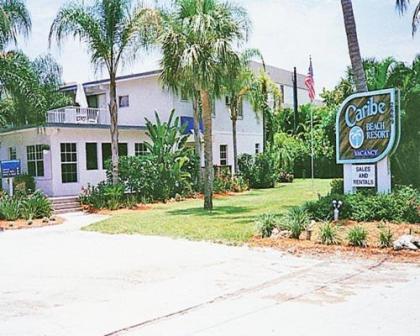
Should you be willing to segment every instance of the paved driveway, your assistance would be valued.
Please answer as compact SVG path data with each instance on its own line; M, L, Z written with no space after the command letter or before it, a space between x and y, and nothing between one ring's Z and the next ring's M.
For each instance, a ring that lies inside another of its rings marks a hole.
M420 328L420 265L377 263L379 261L301 258L269 250L255 250L244 247L233 247L165 238L121 235L113 236L79 231L80 227L101 217L76 215L68 216L69 223L55 227L0 233L0 336L84 336L123 335L128 336L175 335L335 335L418 335Z

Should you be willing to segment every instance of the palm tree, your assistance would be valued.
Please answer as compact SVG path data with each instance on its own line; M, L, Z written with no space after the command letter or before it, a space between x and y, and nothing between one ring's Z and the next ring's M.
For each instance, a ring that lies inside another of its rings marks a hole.
M119 68L124 61L130 61L134 59L141 48L146 49L151 46L156 37L156 32L159 25L159 15L157 11L144 7L140 4L134 5L132 0L94 0L93 5L85 5L84 1L68 3L60 9L50 28L49 41L51 46L52 39L55 38L59 46L64 39L69 36L78 37L81 41L89 46L92 64L97 68L106 68L108 72L110 81L110 93L109 110L111 121L110 127L112 155L112 180L115 185L118 181L118 110L116 88L116 78Z
M418 25L420 24L420 0L419 2L416 6L413 14L412 23L412 32L413 36L416 33ZM396 6L398 10L399 10L401 14L405 13L407 9L410 2L410 0L396 0Z
M249 64L252 58L259 57L262 61L262 56L258 49L247 49L239 55L240 62L238 64L238 69L226 76L226 82L224 85L224 91L227 95L228 99L230 116L232 123L232 140L233 142L234 170L236 174L238 170L237 135L237 121L245 98L255 86L253 85L254 77L252 71L249 67Z
M356 88L358 92L364 92L368 91L365 74L363 69L363 65L360 50L357 34L357 30L355 20L352 3L352 0L341 0L341 2L343 13L345 28L347 36L348 46L353 72L354 78L355 78Z
M21 34L24 36L28 35L31 29L31 21L29 13L25 5L24 1L20 0L0 0L0 51L4 52L5 47L11 42L16 44L18 35Z
M270 109L268 102L268 95L271 95L276 103L276 106L279 107L280 90L271 80L265 72L265 65L263 57L259 50L255 49L245 49L239 56L240 61L237 68L226 77L226 81L224 87L224 91L227 95L229 102L229 110L232 123L232 130L234 162L234 169L236 174L238 170L237 135L237 122L244 100L248 99L252 104L254 109L257 113L261 112L263 116L263 128L266 129L266 120L267 108ZM250 67L250 63L253 58L260 58L263 71L259 73L255 73Z
M212 131L212 100L220 95L225 75L237 66L239 59L233 48L246 39L249 26L249 21L244 8L227 3L223 3L217 0L175 0L171 12L165 15L163 32L160 38L163 55L161 63L163 69L161 78L165 86L178 90L181 83L194 81L195 85L194 90L198 92L201 103L204 126L204 151L205 161L204 184L204 208L210 211L213 207L213 178Z

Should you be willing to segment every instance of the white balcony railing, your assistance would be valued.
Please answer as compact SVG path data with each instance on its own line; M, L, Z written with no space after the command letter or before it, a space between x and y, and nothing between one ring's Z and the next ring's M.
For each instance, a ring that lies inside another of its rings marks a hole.
M104 109L94 108L85 108L70 106L48 111L47 114L47 123L62 123L85 124L101 124L101 115L103 116L106 111Z

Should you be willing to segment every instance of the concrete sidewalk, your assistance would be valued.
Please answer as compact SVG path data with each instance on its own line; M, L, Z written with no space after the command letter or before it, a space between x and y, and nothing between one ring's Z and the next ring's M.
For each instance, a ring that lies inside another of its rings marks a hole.
M4 232L0 234L0 335L65 336L142 335L318 335L417 335L420 328L419 307L420 279L420 265L379 263L372 260L342 260L338 258L301 258L270 250L260 250L157 237L118 235L113 236L80 231L80 227L101 219L100 216L75 214L67 217L68 222L60 226L29 230Z

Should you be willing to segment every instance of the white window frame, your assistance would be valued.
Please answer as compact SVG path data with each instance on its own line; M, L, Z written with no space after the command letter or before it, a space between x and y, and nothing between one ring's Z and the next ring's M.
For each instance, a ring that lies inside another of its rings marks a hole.
M220 166L228 166L228 145L226 144L221 144L219 147L219 160ZM222 148L223 146L225 150L222 151ZM225 162L223 165L222 161L226 161Z
M8 152L9 160L17 160L17 154L16 147L9 147Z
M60 161L61 173L61 181L63 184L78 183L79 179L78 168L78 162L77 143L73 143L68 142L64 143L60 143ZM75 173L76 175L76 180L74 181L64 181L63 176L63 166L65 165L75 165L76 169ZM74 145L74 151L70 150L67 150L67 147L63 152L62 146L65 145L63 146L70 145ZM74 154L75 156L75 160L71 159ZM70 156L70 159L67 158ZM63 160L63 156L64 154L64 158Z
M149 154L149 152L144 142L140 143L135 143L135 156L144 156ZM143 147L143 149L140 149L140 147Z

